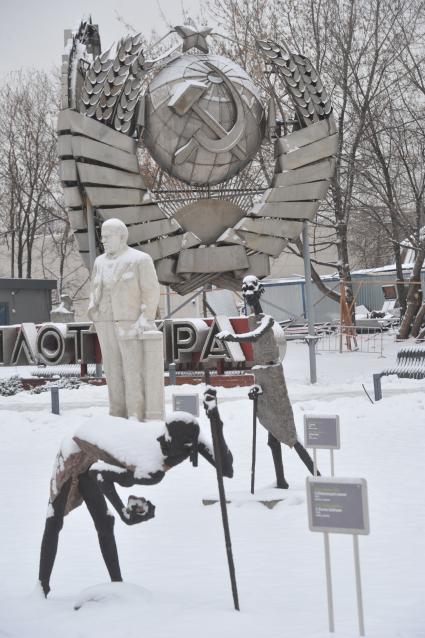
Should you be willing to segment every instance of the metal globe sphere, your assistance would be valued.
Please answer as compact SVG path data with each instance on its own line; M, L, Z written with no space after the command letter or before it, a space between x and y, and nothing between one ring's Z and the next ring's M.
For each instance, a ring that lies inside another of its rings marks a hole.
M252 81L243 69L234 62L222 56L186 54L171 62L156 75L149 85L145 99L145 126L143 136L144 143L155 160L166 172L188 184L197 185L214 185L230 179L249 163L258 150L264 135L264 110L257 90Z

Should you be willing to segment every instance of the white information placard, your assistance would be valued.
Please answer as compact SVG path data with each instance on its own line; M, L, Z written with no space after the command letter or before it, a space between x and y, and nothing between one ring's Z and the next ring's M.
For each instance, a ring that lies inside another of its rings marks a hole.
M306 448L329 449L340 449L340 440L339 415L304 415L304 444Z
M196 392L191 394L173 394L172 397L173 411L181 411L189 413L197 417L199 416L199 396Z
M350 478L308 477L306 481L309 524L310 531L332 533L369 534L369 518L366 480L361 478Z

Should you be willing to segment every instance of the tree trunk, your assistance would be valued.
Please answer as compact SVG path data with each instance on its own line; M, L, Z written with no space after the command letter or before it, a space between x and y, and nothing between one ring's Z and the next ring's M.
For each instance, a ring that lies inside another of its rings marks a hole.
M423 241L419 248L414 264L410 280L407 296L407 308L397 336L398 339L407 339L410 334L412 324L422 304L422 293L420 280L422 267L425 257L425 246Z
M412 336L416 338L419 334L423 321L425 317L425 304L423 303L417 314L413 324L412 331Z
M394 253L396 270L397 281L396 285L398 301L401 309L401 316L404 316L406 309L406 305L407 301L406 296L406 288L404 282L404 276L403 271L400 251L400 247L399 243L395 244L393 244L394 249Z

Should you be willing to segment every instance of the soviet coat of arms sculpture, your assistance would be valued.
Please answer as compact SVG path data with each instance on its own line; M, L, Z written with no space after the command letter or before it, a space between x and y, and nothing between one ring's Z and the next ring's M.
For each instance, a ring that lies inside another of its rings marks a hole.
M100 250L99 228L104 220L117 217L128 226L130 246L151 255L160 281L183 295L209 282L235 290L248 272L262 279L270 273L270 258L279 256L290 240L299 237L303 220L313 220L333 176L337 138L331 104L323 84L308 59L271 42L257 41L257 46L293 102L295 120L283 129L276 124L276 107L272 100L266 109L256 87L245 71L232 60L209 53L206 39L211 30L197 31L184 26L173 29L183 40L158 59L146 59L140 34L120 41L115 52L101 52L98 26L84 21L76 33L67 32L67 50L62 63L62 108L58 121L60 167L66 205L82 258L89 265L89 251ZM274 144L275 172L270 182L256 169L261 144ZM157 165L161 178L149 191L137 156L142 148Z

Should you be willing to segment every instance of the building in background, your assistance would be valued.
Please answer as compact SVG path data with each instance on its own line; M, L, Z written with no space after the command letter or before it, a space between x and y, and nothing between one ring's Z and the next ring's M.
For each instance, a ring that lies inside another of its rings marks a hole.
M41 323L50 321L50 312L52 308L52 291L57 289L57 281L52 279L30 279L8 278L0 278L0 325L11 325L29 322L34 323Z

